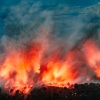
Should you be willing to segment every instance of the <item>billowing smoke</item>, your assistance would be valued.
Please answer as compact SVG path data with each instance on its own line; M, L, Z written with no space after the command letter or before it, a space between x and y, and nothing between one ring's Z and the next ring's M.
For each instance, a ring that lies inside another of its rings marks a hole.
M24 93L28 93L30 91L31 87L35 87L39 85L44 84L58 86L66 86L67 82L74 83L95 82L99 82L100 76L99 71L100 73L100 51L99 42L100 16L99 5L92 6L88 7L69 7L63 4L54 4L50 5L46 2L45 4L39 1L35 2L31 1L26 1L19 1L16 5L6 8L1 9L6 10L10 13L4 19L4 24L5 34L2 35L0 41L1 42L0 47L0 85L9 90L9 88L19 89L20 91L24 91ZM48 8L45 7L48 6ZM25 88L22 87L27 87Z

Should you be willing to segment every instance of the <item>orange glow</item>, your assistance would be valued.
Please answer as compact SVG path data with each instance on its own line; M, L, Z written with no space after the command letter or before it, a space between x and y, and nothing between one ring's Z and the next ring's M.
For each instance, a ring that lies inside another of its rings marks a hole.
M45 41L41 41L46 37L44 36L41 37L42 39L37 38L37 39L28 45L27 45L26 49L24 48L23 48L20 50L19 48L15 50L15 49L12 48L11 52L7 52L9 53L7 54L5 59L1 67L0 68L0 80L1 78L0 82L5 82L4 87L6 89L9 91L11 89L13 89L13 93L11 94L14 94L16 90L20 90L19 91L24 93L27 94L29 93L32 87L34 87L34 78L36 73L40 74L40 63L42 62L40 62L46 47L46 38ZM41 45L45 44L45 47Z
M45 54L47 47L46 43L44 41L44 43L40 41L37 38L37 41L30 44L28 46L25 50L22 51L18 50L13 50L7 55L5 60L2 65L0 71L0 78L5 81L4 88L8 90L13 89L13 93L11 94L14 94L16 90L18 90L23 93L28 94L33 86L33 89L35 85L38 84L43 84L50 85L50 84L54 86L68 86L68 82L72 83L73 82L75 77L73 73L73 71L71 67L72 65L66 60L70 58L69 56L70 56L69 54L67 58L66 54L63 58L64 59L60 59L59 52L54 51L49 55L48 53L48 57L46 60L45 55ZM44 36L43 37L44 39ZM46 45L43 45L44 44Z
M84 52L85 56L85 57L88 63L89 64L93 71L96 75L96 77L100 78L100 51L98 47L96 46L95 42L91 41L93 40L88 40L84 45L84 50L85 54Z
M71 82L75 79L74 78L69 65L66 63L65 64L61 62L62 63L58 62L60 63L56 62L58 63L54 62L51 62L46 65L48 66L44 66L44 70L43 68L41 74L42 72L42 80L44 83L48 83L48 82L53 84L54 82L54 86L56 83L56 86L61 86L61 83Z
M12 94L14 94L16 90L18 90L23 93L26 94L28 94L31 90L33 88L36 86L43 84L52 86L56 86L63 87L63 86L70 87L70 84L77 82L81 83L82 79L86 80L91 81L91 78L88 76L86 76L88 72L87 71L87 67L83 67L87 64L88 64L90 68L96 75L96 77L100 78L100 52L98 48L97 48L95 44L92 40L86 41L86 43L84 43L82 48L80 49L84 50L80 52L77 48L69 51L66 51L66 47L64 50L64 53L63 51L59 44L58 44L53 41L53 43L48 37L48 35L44 29L41 29L41 31L44 31L44 35L37 36L35 40L31 41L31 43L28 43L25 47L19 48L12 48L11 51L7 51L7 53L5 59L0 67L0 82L4 81L3 82L4 84L4 88L8 90L9 92L12 88L13 90ZM64 48L66 46L62 47Z

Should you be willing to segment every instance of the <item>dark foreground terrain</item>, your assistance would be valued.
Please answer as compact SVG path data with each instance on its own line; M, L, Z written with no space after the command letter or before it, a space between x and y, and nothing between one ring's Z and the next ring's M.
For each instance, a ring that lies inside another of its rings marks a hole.
M19 91L17 90L15 95L13 96L7 95L9 94L5 93L0 89L0 100L25 100L23 99L30 100L100 100L100 84L96 84L92 83L88 84L87 83L83 84L76 84L72 85L74 86L74 88L70 88L62 87L64 88L59 87L49 86L42 86L38 88L33 89L27 97L24 97L24 95L19 93Z

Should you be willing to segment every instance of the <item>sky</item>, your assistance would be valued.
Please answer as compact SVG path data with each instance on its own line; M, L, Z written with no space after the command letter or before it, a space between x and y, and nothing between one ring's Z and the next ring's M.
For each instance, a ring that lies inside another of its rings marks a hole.
M41 6L42 7L38 7L38 6L36 7L42 10L48 10L50 11L51 9L52 13L54 9L55 10L56 8L57 16L58 16L62 17L60 20L58 17L59 22L58 23L62 21L63 23L62 18L63 18L64 14L66 15L67 13L68 15L71 9L71 12L73 12L72 18L75 14L78 15L76 14L80 12L78 10L77 12L78 7L84 7L84 8L94 5L98 4L98 3L100 0L31 0L27 1L29 0L0 0L0 33L1 35L5 33L6 29L5 28L5 21L8 17L9 13L11 13L11 7L15 6L15 7L21 4L22 2L22 1L27 3L26 7L28 4L29 6L29 1L30 1L30 9L31 7L31 6L35 4L36 2L40 2ZM67 10L66 12L66 8L65 11L64 13L64 10L62 14L60 10L61 10L65 7L71 7L68 12ZM66 16L64 20L65 20L69 17ZM61 8L57 6L62 6L62 8ZM74 12L75 8L77 10ZM64 25L60 26L63 27L63 26ZM56 17L56 12L55 15ZM19 8L21 8L20 6ZM74 6L74 10L73 8ZM58 8L58 12L57 10Z
M89 32L88 34L85 32L90 31L91 31L90 27L98 27L99 17L99 10L100 4L99 2L100 0L0 0L0 38L2 39L3 36L14 37L19 36L23 31L26 35L27 34L26 31L32 32L34 33L40 26L45 24L49 27L52 32L52 34L58 36L58 38L62 38L66 39L66 43L68 41L72 42L72 44L75 43L79 42L85 35L86 37L90 36ZM75 38L74 39L75 41L73 42L73 37L77 37ZM30 31L29 29L31 28L32 30Z

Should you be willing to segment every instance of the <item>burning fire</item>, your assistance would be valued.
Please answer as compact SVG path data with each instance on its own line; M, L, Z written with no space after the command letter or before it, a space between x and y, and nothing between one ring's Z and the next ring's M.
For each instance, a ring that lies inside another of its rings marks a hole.
M77 82L80 83L83 79L86 80L90 78L90 77L87 71L85 70L89 69L93 70L90 72L94 72L97 78L100 78L100 55L99 48L97 48L95 44L92 40L86 41L83 46L83 50L82 53L76 49L71 50L68 52L67 50L65 53L61 53L65 50L62 50L58 44L55 44L58 46L55 48L53 48L52 43L50 44L51 41L49 40L47 35L45 33L45 35L38 37L30 43L27 46L20 49L18 47L17 49L11 48L13 49L9 52L7 52L6 57L2 64L0 68L0 76L1 82L4 82L4 88L8 90L13 89L13 95L17 89L18 90L23 93L27 94L30 92L31 88L33 88L39 84L43 84L57 86L68 86L68 81L69 83L73 83ZM85 67L85 64L83 63L88 63L88 66L90 67Z
M84 54L88 64L89 64L92 69L96 75L97 78L100 78L100 51L98 47L97 48L96 43L91 40L88 40L84 45L84 51L85 53Z

